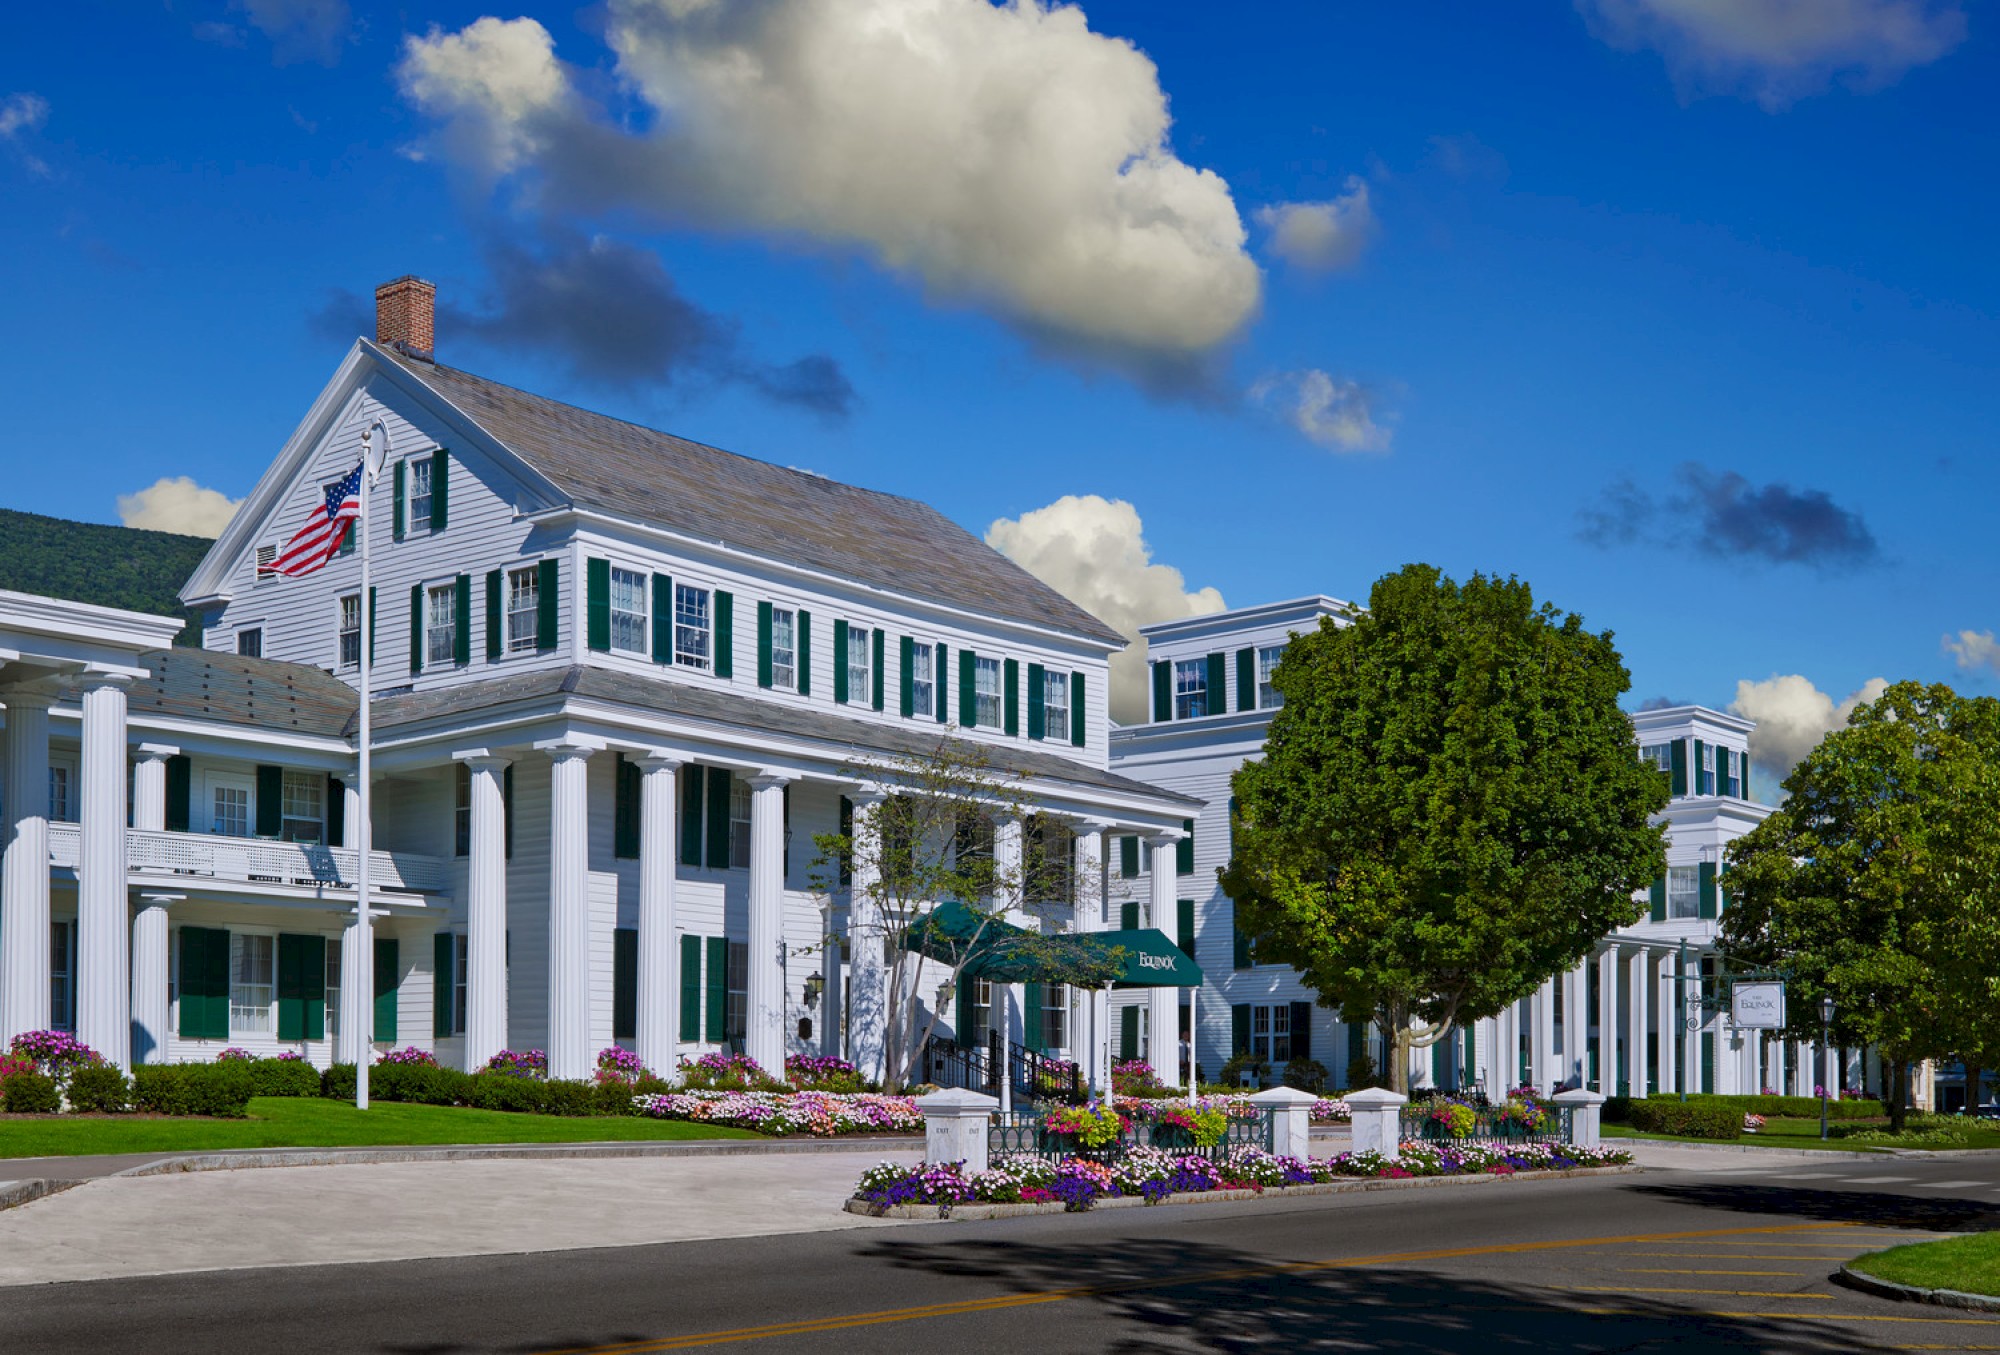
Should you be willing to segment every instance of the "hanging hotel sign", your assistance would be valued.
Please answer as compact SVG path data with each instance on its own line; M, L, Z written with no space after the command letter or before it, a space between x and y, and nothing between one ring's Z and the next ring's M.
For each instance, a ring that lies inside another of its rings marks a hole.
M1739 1029L1781 1029L1785 1024L1785 985L1782 979L1737 980L1732 986L1731 1021Z

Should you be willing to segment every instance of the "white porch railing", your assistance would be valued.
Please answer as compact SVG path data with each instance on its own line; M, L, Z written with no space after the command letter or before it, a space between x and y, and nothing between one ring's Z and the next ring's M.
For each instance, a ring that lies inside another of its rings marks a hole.
M358 867L358 852L354 849L227 836L128 829L128 867L132 871L242 883L353 889ZM442 891L451 887L448 863L436 857L378 851L371 853L371 885L390 891ZM51 822L48 827L51 864L75 868L78 860L80 826L74 822Z

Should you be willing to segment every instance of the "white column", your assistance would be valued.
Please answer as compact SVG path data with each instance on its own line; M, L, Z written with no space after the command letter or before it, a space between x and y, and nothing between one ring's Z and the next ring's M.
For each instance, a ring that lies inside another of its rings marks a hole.
M1677 1093L1676 1071L1680 1046L1679 1031L1679 1013L1674 975L1677 958L1669 954L1661 954L1658 961L1658 1007L1656 1020L1658 1081L1658 1095L1671 1096Z
M551 816L550 827L548 1076L552 1079L586 1079L594 1075L590 1034L587 761L596 748L560 741L536 746L551 758Z
M1616 1094L1618 1030L1618 953L1616 945L1609 945L1598 955L1597 1066L1598 1075L1593 1088L1608 1097Z
M185 898L180 894L148 893L141 895L141 903L132 924L131 1003L131 1052L134 1064L157 1064L167 1062L167 1044L170 1034L169 977L170 955L169 906Z
M1559 1072L1559 1080L1566 1081L1576 1079L1581 1087L1588 1070L1587 1042L1590 1020L1586 957L1563 976L1563 1017L1562 1062Z
M1179 989L1156 987L1148 990L1150 1041L1149 1060L1160 1080L1170 1086L1180 1083L1178 1014ZM1176 898L1177 888L1176 849L1181 835L1177 832L1148 838L1151 854L1149 925L1172 939L1176 925ZM1283 1069L1273 1068L1272 1075L1277 1079Z
M882 1083L887 1075L889 1000L884 924L876 893L880 880L881 847L879 809L884 797L878 792L860 788L848 794L852 807L852 842L848 913L849 966L848 983L848 1057L865 1080ZM900 1074L906 1072L911 1051L904 1051Z
M827 1057L845 1057L846 1053L842 1041L841 1017L845 1007L845 973L832 907L829 901L822 914L821 949L821 970L823 981L818 1009L820 1054Z
M1626 1065L1627 1091L1630 1096L1642 1098L1648 1094L1647 1082L1649 1010L1649 951L1638 947L1627 959L1627 1050Z
M166 761L181 751L175 746L146 743L137 747L134 760L131 826L136 830L163 831L165 827Z
M679 945L675 891L678 854L676 780L683 759L657 753L641 758L640 867L638 926L638 975L635 1050L643 1066L663 1077L674 1077L679 1064Z
M1532 1082L1536 1091L1547 1095L1558 1076L1554 1032L1554 1002L1555 978L1545 979L1530 1000L1533 1021L1531 1055Z
M82 744L80 760L76 1028L77 1039L120 1067L130 1068L130 980L126 789L126 688L124 678L87 678L82 690Z
M503 778L508 760L480 750L455 756L468 767L470 789L467 894L467 1001L464 1067L471 1072L482 1068L508 1044L508 999L506 967L507 896L504 787Z
M995 895L991 901L993 908L1009 921L1024 925L1029 921L1025 916L1024 823L1018 814L1006 813L993 817L993 840ZM1004 1033L1004 1039L1025 1047L1038 1043L1029 1037L1028 1023L1041 1021L1041 1011L1027 1011L1024 984L996 985L994 989L995 1001L990 1017Z
M1101 822L1085 821L1075 826L1074 867L1077 899L1073 927L1079 934L1105 930L1104 835L1109 826ZM1109 1087L1109 1067L1104 1061L1104 1034L1108 1017L1108 988L1099 986L1082 993L1088 1035L1078 1049L1082 1075L1094 1095L1102 1095Z
M372 981L372 967L364 967L359 924L350 911L344 920L341 935L341 991L335 1045L335 1061L358 1065L368 1059L372 1044L373 1006Z
M772 1076L782 1077L786 1046L784 1025L785 997L783 954L784 820L784 788L794 777L768 773L748 777L752 796L748 931L747 1015L745 1053Z
M46 692L31 688L12 688L0 693L5 703L7 723L4 860L0 860L0 1048L20 1033L48 1028L51 1018L48 811L48 709L53 699Z

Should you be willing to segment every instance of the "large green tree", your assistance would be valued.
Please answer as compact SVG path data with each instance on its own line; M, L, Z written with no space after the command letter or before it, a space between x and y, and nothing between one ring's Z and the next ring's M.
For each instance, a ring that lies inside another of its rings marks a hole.
M1893 1128L1904 1124L1908 1064L1914 1060L1964 1053L1972 1063L1991 1059L1991 1027L2000 985L2000 700L1962 697L1947 686L1902 682L1853 712L1846 727L1829 734L1786 778L1784 806L1728 848L1732 904L1723 917L1723 945L1738 962L1779 966L1789 974L1789 1033L1804 1040L1820 1037L1820 999L1834 998L1836 1040L1875 1046L1887 1065L1886 1091Z
M1410 1049L1432 1044L1453 1027L1496 1013L1583 958L1598 939L1640 915L1636 893L1665 869L1662 830L1648 821L1668 801L1667 779L1638 759L1630 723L1618 704L1630 681L1609 633L1589 632L1579 617L1536 602L1525 582L1477 576L1459 585L1428 565L1412 565L1375 583L1366 609L1292 640L1273 679L1285 702L1273 719L1263 755L1234 777L1240 812L1223 884L1262 960L1288 963L1349 1020L1372 1016L1391 1037L1391 1086L1405 1091Z

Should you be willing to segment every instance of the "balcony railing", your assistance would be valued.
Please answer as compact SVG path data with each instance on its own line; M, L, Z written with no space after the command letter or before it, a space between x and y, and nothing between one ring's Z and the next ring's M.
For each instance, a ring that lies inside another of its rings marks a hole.
M359 862L357 850L274 840L187 833L127 829L128 869L134 872L252 884L269 884L310 888L354 889ZM371 887L396 892L442 891L450 887L450 866L442 859L415 854L378 851L371 853ZM80 825L68 822L49 823L51 864L75 868L78 860Z

